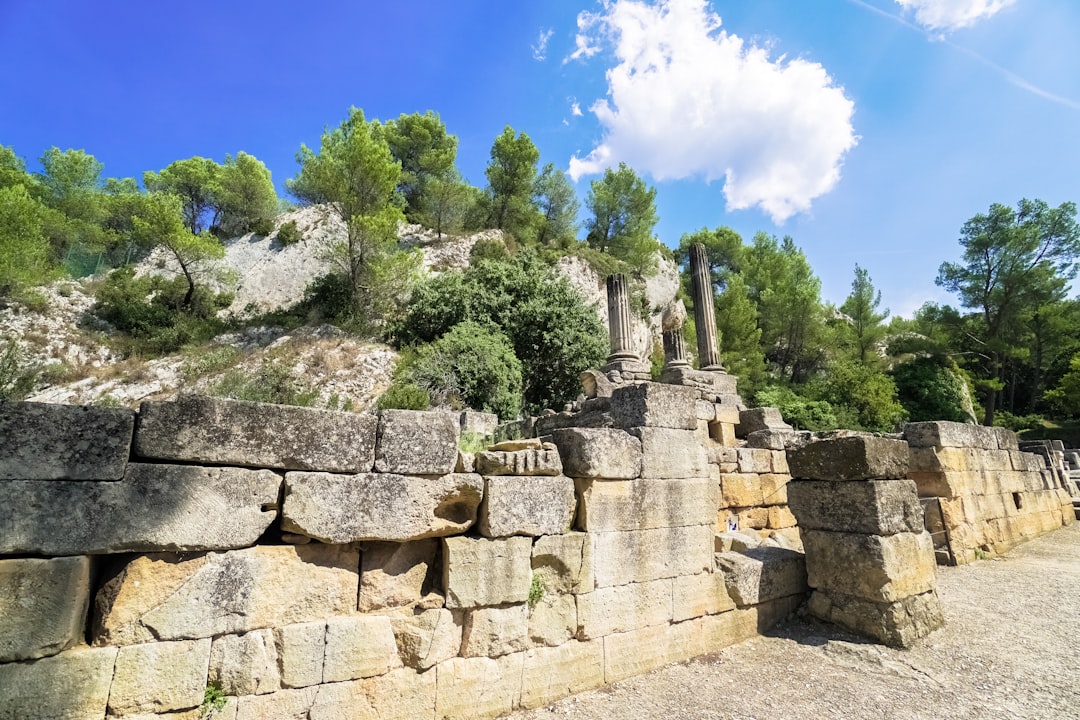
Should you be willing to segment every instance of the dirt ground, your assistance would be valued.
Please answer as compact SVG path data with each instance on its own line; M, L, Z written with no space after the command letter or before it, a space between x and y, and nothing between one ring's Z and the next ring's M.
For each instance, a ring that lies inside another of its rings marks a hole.
M808 618L793 618L762 637L744 642L719 652L565 700L545 708L512 714L512 720L586 719L590 720L693 719L753 720L812 719L1017 719L1080 718L1080 527L1080 522L1017 547L1004 557L955 568L939 568L939 590L947 625L905 652L871 644Z

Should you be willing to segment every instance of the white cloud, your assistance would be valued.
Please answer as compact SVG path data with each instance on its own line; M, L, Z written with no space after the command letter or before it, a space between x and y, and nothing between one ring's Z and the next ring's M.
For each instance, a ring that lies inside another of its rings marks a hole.
M701 0L661 0L655 4L637 0L612 0L597 14L581 13L577 49L570 59L597 54L603 42L612 46L617 63L607 71L608 96L590 106L605 131L602 140L586 157L571 157L569 172L575 181L623 161L658 180L700 177L708 181L723 179L728 209L762 208L778 223L810 207L812 200L830 191L838 183L843 156L858 142L851 123L854 106L820 64L800 59L770 58L769 50L720 29L721 19Z
M580 103L575 100L572 100L571 105L571 114L576 117L580 117L583 116L583 112L581 109Z
M554 33L554 29L541 29L536 43L531 46L534 59L538 61L545 61L547 54L547 46Z
M971 26L979 20L990 17L1005 8L1015 3L1016 0L894 0L906 10L914 10L916 22L931 30L947 32Z

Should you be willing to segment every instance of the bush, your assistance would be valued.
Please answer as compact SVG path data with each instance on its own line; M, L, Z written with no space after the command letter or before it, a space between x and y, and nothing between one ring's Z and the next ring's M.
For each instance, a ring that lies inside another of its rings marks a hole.
M209 395L247 401L308 407L314 406L319 392L293 376L289 369L276 362L269 362L262 365L253 376L241 370L233 370L227 373L208 390Z
M858 362L847 361L836 363L811 391L814 396L831 404L836 412L837 420L845 427L872 431L893 432L907 419L907 412L897 400L897 388L892 378L878 370Z
M819 431L838 429L839 423L834 408L826 401L810 399L785 386L767 385L758 390L755 396L755 405L763 407L774 407L779 409L784 419L796 429Z
M265 217L256 219L251 225L250 231L256 235L262 236L264 237L270 235L273 231L273 220L270 218Z
M1025 430L1040 428L1045 425L1045 418L1039 414L1023 415L1016 415L1004 410L999 410L995 412L994 421L994 426L1003 427L1018 433Z
M897 399L907 412L911 422L942 420L960 422L971 422L975 420L964 407L971 404L963 379L948 359L935 356L926 356L895 366L891 373L897 388Z
M467 321L455 326L438 340L419 348L415 362L404 371L413 384L426 390L434 405L458 408L463 407L497 414L503 421L517 418L522 406L522 367L505 335L475 322Z
M15 341L8 339L0 347L0 402L9 401L20 401L26 398L32 392L40 374L40 369L35 366L31 366L26 363L24 355Z
M476 241L470 251L470 263L472 264L481 260L504 261L508 261L511 255L505 242L501 239L493 237L485 237Z
M376 406L379 410L386 409L427 410L432 405L427 391L410 382L395 382L378 399Z
M284 223L279 227L276 238L282 245L287 246L303 241L303 234L299 229L295 220L291 220Z

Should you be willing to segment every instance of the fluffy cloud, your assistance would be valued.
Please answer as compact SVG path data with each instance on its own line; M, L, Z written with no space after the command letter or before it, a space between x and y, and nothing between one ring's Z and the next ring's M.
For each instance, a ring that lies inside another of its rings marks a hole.
M536 43L531 46L534 59L538 61L544 61L546 58L548 44L554 33L553 29L540 30L540 32Z
M569 171L575 181L623 161L658 180L694 177L723 181L728 209L762 208L778 223L810 207L812 200L831 190L839 180L843 156L858 142L851 123L854 106L820 64L800 59L770 58L770 50L720 29L721 19L701 0L661 0L655 4L636 0L611 0L600 13L582 13L578 19L577 49L571 58L588 58L604 46L612 47L616 64L607 71L608 94L590 107L604 129L602 141L584 157L572 157Z
M978 20L991 17L1001 10L1015 3L1015 0L894 0L906 10L914 10L916 22L931 30L948 31L971 26Z

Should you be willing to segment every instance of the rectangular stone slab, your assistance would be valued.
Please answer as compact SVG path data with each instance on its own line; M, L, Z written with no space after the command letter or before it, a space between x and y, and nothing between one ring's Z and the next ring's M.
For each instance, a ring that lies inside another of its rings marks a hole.
M375 457L375 471L382 473L397 473L413 475L439 475L454 472L457 463L460 428L454 417L442 412L402 410L381 410L378 423L378 440Z
M906 424L903 431L903 438L913 447L961 447L991 449L998 449L998 437L993 429L978 425L944 421L929 421Z
M0 554L28 553L46 555L102 554L123 552L192 551L239 548L254 544L276 517L281 477L270 470L130 463L122 482L0 481Z
M0 480L121 480L130 454L135 415L132 410L86 406L75 406L41 403L0 403Z
M462 608L527 602L532 581L531 560L532 542L530 538L514 537L503 539L480 539L464 537L452 537L443 540L443 584L446 594L446 607Z
M642 452L640 439L623 430L604 428L565 428L555 430L552 434L552 440L559 449L565 474L574 478L632 479L639 477L641 470Z
M198 396L182 396L175 402L142 402L135 440L135 453L142 458L253 467L350 473L368 472L373 468L377 420L370 415Z
M479 531L486 537L507 537L513 535L536 536L559 534L569 530L574 516L576 501L574 482L566 476L494 476L484 478L485 485L484 498L479 514Z
M591 532L617 530L632 530L709 524L715 521L719 490L717 483L709 478L689 478L685 479L656 479L615 481L582 479L576 481L579 503L579 510L576 522L577 529Z
M55 656L30 662L0 664L0 718L11 720L30 718L62 718L66 720L100 720L104 719L118 649L114 647L98 648L77 647Z
M931 537L926 531L920 534L902 533L889 536L879 536L811 530L802 533L806 554L806 563L809 585L815 589L855 596L875 602L894 602L909 596L921 594L934 589L936 582L936 562Z
M656 383L641 383L617 388L612 392L610 410L615 426L619 428L653 427L692 430L697 428L696 404L701 395L696 388Z
M914 481L905 480L879 480L863 482L794 481L788 485L788 501L800 527L806 530L822 530L879 535L890 535L902 532L923 532L923 513Z
M90 591L90 559L84 556L49 559L0 559L0 662L32 659L53 655L82 641Z
M854 435L811 442L786 454L791 476L797 479L835 481L853 481L871 479L890 479L906 477L909 465L908 446L904 441L869 435Z
M710 525L693 526L632 531L590 533L594 571L594 582L596 588L688 575L694 575L712 568L714 526Z

